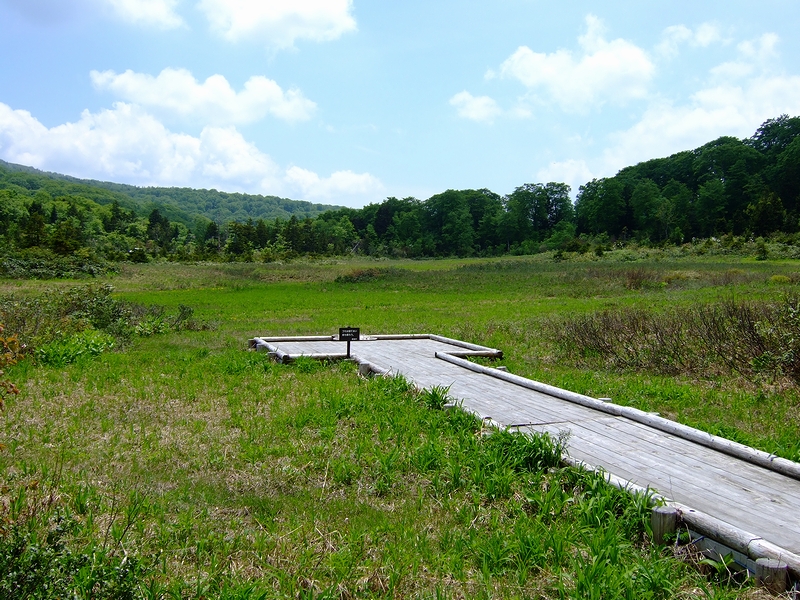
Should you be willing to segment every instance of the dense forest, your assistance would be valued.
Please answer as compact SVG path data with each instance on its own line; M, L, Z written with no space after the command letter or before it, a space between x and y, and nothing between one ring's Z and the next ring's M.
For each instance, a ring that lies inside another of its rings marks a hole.
M300 218L313 217L332 208L331 206L277 197L186 188L142 187L115 183L80 179L55 173L43 172L34 168L13 164L0 160L0 189L15 189L20 192L46 190L52 197L67 196L78 196L92 200L102 205L109 204L116 200L125 207L135 209L139 215L148 215L155 207L172 220L191 226L198 220L225 223L232 221L243 221L249 218L270 220L276 218L287 219L294 215Z
M271 197L174 188L145 188L80 180L5 163L0 164L0 250L4 274L48 272L47 261L68 264L62 270L74 273L81 266L121 260L276 260L301 255L334 255L357 254L394 257L481 256L533 253L548 250L582 252L614 242L648 245L680 244L703 238L735 236L745 239L779 235L793 244L800 228L800 117L783 116L766 121L749 139L722 137L699 148L625 168L613 177L593 180L579 187L574 203L569 186L562 183L527 183L503 196L489 190L448 190L424 200L392 197L360 209L329 207Z

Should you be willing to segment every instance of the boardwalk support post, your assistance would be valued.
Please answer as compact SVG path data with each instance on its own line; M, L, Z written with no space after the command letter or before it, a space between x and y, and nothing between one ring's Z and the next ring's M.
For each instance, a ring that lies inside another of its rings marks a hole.
M763 587L773 594L782 594L787 590L789 582L788 575L788 564L777 559L763 558L756 559L756 578L758 585Z
M372 371L371 365L366 362L361 362L358 366L358 372L361 377L368 378Z
M664 545L666 537L676 532L678 519L678 510L670 506L657 506L653 508L651 516L651 523L653 534L653 542L658 545Z

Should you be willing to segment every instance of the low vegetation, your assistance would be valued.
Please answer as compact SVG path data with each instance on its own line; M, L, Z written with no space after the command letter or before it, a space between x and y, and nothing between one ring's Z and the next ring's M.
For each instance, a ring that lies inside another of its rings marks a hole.
M709 304L698 304L656 313L642 308L613 309L572 318L555 325L554 334L569 354L580 358L587 364L605 363L609 369L632 369L670 375L694 375L709 379L722 374L738 374L745 377L762 376L773 381L787 377L795 384L800 383L800 310L797 295L785 295L777 300L748 301L731 298Z
M353 364L301 360L287 367L243 350L252 335L332 333L342 324L360 325L365 333L438 333L504 349L510 371L662 414L790 458L800 458L800 393L788 356L770 363L762 353L729 365L713 359L686 369L677 358L657 358L656 334L702 314L722 332L738 319L769 343L793 332L798 265L792 261L756 260L662 249L611 249L602 254L449 261L297 261L289 264L125 265L116 276L89 286L0 281L2 336L19 338L22 361L2 368L21 392L6 399L0 437L0 596L7 598L450 598L758 598L759 592L740 580L705 575L708 564L674 557L692 553L685 546L657 547L650 542L648 499L610 488L599 475L562 467L558 459L567 440L494 433L451 404L444 387L417 394L403 379L360 379ZM706 336L686 328L681 353L700 352ZM620 334L631 350L618 352Z

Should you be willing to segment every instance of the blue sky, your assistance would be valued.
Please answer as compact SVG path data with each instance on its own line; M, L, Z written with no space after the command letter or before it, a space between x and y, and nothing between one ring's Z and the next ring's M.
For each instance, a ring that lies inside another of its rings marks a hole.
M722 135L749 137L763 120L783 114L800 115L800 3L795 0L547 2L536 0L440 0L392 2L329 0L0 0L0 159L76 176L142 185L203 187L264 194L359 207L391 196L424 198L449 188L487 188L504 195L523 183L563 181L576 188L594 177L610 176L629 164L693 148Z

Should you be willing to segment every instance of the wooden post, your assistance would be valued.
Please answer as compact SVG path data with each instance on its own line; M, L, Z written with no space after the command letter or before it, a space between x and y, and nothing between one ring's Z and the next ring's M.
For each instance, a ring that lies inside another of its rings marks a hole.
M358 366L358 371L359 375L365 378L369 376L372 371L371 367L369 363L361 362Z
M665 537L676 532L677 528L678 512L676 508L669 506L657 506L653 508L651 516L651 523L653 534L653 541L655 544L662 545L665 543Z
M777 594L782 594L787 590L789 581L788 576L788 564L776 559L762 558L756 559L756 576L757 584L767 589L770 593Z

